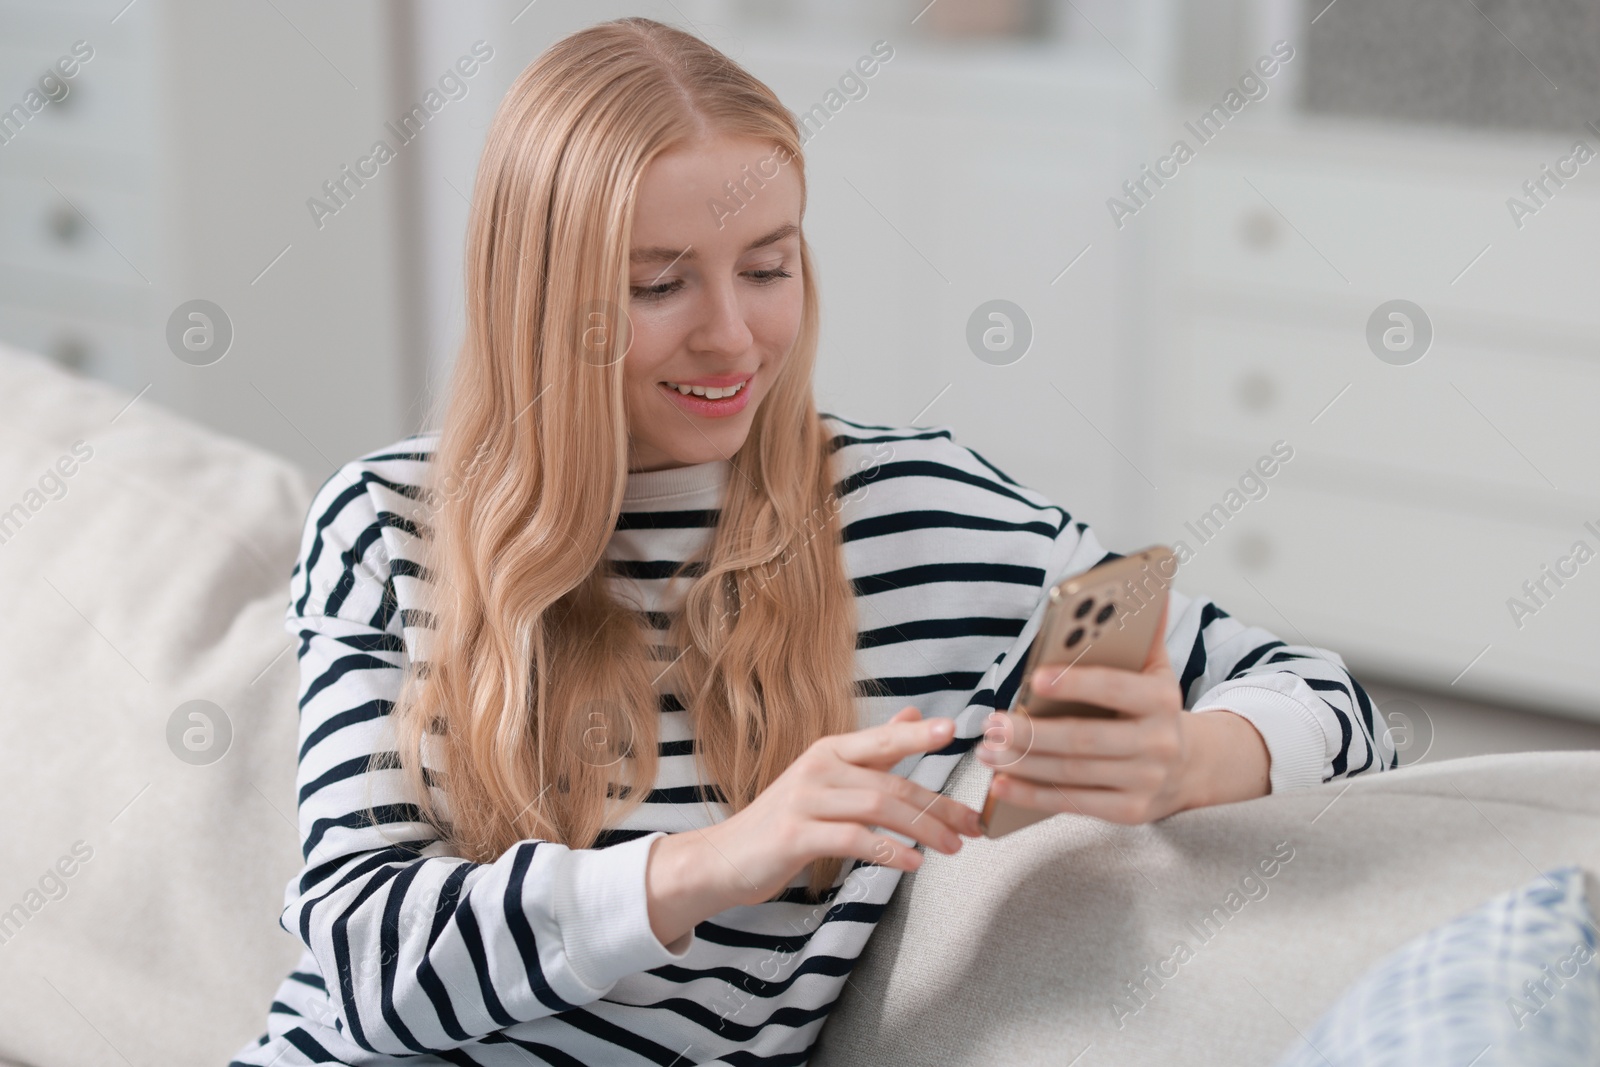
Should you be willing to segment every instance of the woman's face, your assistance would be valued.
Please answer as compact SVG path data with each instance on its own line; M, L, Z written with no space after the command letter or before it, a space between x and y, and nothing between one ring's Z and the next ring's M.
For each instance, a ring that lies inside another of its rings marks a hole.
M656 156L643 175L635 206L630 269L631 344L623 361L630 436L629 470L646 471L731 458L745 440L753 420L800 328L803 303L799 234L800 186L792 164L779 165L776 146L749 138L720 137ZM718 398L687 394L667 383L725 394Z

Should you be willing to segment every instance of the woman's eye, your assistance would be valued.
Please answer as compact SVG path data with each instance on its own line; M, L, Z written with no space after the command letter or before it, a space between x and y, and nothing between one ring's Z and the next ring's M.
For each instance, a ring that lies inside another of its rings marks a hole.
M682 285L681 279L652 286L631 286L630 290L633 297L646 301L658 300L672 292Z
M631 286L630 291L633 298L648 302L659 300L675 292L683 286L681 278L672 281L649 286ZM778 268L745 271L745 275L761 285L770 284L781 279L792 277L791 272Z

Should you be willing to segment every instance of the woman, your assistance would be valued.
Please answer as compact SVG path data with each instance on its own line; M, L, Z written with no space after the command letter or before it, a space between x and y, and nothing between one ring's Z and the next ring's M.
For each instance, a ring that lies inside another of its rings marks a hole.
M1126 720L1040 722L1026 747L1010 740L1007 715L1049 584L1110 557L1087 526L937 430L871 426L816 412L810 387L819 322L812 266L800 228L806 196L796 124L767 88L701 40L644 18L592 26L555 44L515 81L492 122L477 176L467 254L466 333L441 428L352 460L321 487L310 509L286 618L301 660L299 806L305 869L288 887L281 922L305 947L270 1010L267 1032L234 1063L802 1063L902 873L920 866L922 844L950 854L978 830L975 813L937 790L981 734L1003 796L1022 805L1131 823L1394 765L1365 693L1331 652L1286 644L1174 590L1160 643L1143 672L1082 668L1061 676L1053 693L1123 710Z

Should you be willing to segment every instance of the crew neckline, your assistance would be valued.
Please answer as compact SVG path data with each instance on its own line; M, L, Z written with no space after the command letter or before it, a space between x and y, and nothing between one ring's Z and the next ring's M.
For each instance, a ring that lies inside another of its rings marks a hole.
M726 482L732 463L724 458L698 464L650 471L629 472L623 500L625 504L700 493L712 490L720 490Z

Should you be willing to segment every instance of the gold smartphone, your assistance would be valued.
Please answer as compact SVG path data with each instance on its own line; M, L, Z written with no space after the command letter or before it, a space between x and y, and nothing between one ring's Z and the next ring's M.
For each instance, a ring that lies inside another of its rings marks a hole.
M1177 558L1168 547L1157 545L1104 563L1053 585L1048 594L1048 605L1038 636L1031 647L1024 675L1011 714L1039 717L1071 716L1117 718L1120 713L1088 703L1032 698L1030 681L1037 668L1058 666L1064 671L1075 665L1111 666L1134 671L1142 670L1154 642L1165 639L1160 630L1168 589L1177 569ZM1006 803L989 794L980 816L985 836L996 838L1046 818L1050 813Z

